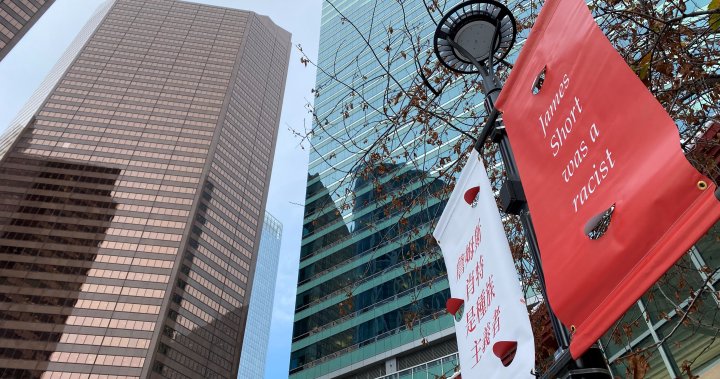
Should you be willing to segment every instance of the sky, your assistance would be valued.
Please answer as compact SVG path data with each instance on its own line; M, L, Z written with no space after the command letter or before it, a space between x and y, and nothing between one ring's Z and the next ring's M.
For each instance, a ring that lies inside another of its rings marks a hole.
M296 46L300 44L306 54L314 60L317 56L322 0L191 0L194 2L250 10L270 17L275 23L292 33L293 46L290 61L267 205L267 210L283 223L282 243L265 374L268 379L287 378L288 372L300 245L304 199L308 159L308 149L300 145L300 140L291 133L290 129L303 130L312 123L305 105L312 97L310 90L315 86L315 69L300 63L300 56ZM0 134L8 125L97 7L104 0L57 0L4 59L0 63Z

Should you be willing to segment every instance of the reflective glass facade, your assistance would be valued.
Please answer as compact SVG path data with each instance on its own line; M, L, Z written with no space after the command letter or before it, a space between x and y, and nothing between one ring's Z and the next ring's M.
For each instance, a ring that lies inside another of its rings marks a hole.
M615 375L625 377L631 364L626 357L642 349L648 349L642 356L648 365L647 378L672 378L685 376L683 365L692 361L692 373L703 378L720 377L720 343L717 339L717 326L720 321L720 299L717 292L720 287L720 223L718 223L674 266L620 319L626 325L632 325L629 329L613 328L600 341Z
M381 111L387 100L383 94L388 85L395 89L397 85L383 77L381 66L360 36L366 39L380 52L388 41L388 25L403 25L403 17L425 39L430 38L435 27L423 2L404 2L404 9L396 2L342 1L324 2L316 84L315 113L328 124L313 126L310 157L290 368L290 378L373 378L453 353L454 340L452 318L442 317L449 292L444 266L437 246L429 238L434 220L439 217L445 204L447 183L429 168L438 156L452 154L452 146L459 136L451 136L443 146L427 146L424 138L398 139L390 143L389 150L398 152L386 162L366 163L363 149L373 144L373 123L384 118ZM397 53L400 63L393 65L392 74L405 86L418 76L413 60L402 61ZM395 42L391 51L411 51L408 43ZM450 86L442 98L448 100L457 95L458 89ZM336 80L346 83L364 83L351 89ZM423 356L422 362L403 358ZM382 183L382 191L375 191L377 182ZM355 107L342 108L353 100ZM414 156L403 155L405 151L413 152ZM361 99L369 104L359 106ZM340 108L349 110L344 116ZM415 201L421 197L428 201Z
M55 0L2 0L0 3L0 59L1 61L22 37L52 4Z
M260 244L254 276L246 329L251 332L245 334L238 373L238 379L252 379L263 378L271 326L272 314L280 251L282 232L282 224L270 214L266 212L261 235Z
M169 0L111 0L89 25L97 25L68 51L77 51L46 97L36 106L27 122L4 136L11 141L0 165L0 378L229 378L237 374L254 268L256 261L289 56L290 36L266 17L244 11Z
M378 377L377 379L436 379L446 377L448 377L454 373L459 365L459 358L457 352L449 355L411 367L406 368L397 372Z

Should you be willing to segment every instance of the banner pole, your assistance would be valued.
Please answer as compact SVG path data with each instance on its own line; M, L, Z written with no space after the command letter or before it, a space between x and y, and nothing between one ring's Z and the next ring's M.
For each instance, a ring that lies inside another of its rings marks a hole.
M547 297L545 280L540 257L539 246L528 207L507 133L501 120L496 119L491 126L490 139L498 145L507 175L506 181L501 188L501 202L505 212L519 216L522 224L533 265L538 277L540 290L546 305L556 340L559 346L561 354L569 354L570 333L553 312ZM607 366L604 355L599 347L595 345L575 361L570 360L566 363L544 373L542 378L552 378L563 371L567 371L566 379L581 378L609 378L613 377ZM491 106L491 109L486 109L489 114L497 111L494 106L500 87L498 78L492 73L481 71L485 88L489 89L485 106ZM478 140L476 146L484 144L484 141Z
M549 316L560 353L555 363L561 363L552 365L548 371L542 374L541 379L552 379L563 373L563 379L601 379L614 378L608 367L602 350L595 344L577 360L573 361L568 348L570 341L570 333L560 321L552 310L547 297L546 288L537 239L520 179L516 163L505 127L499 119L499 113L495 106L496 101L502 88L501 84L491 65L482 65L465 49L451 38L447 38L448 43L461 54L469 59L479 72L482 78L483 90L486 95L484 106L488 116L488 121L483 128L474 147L482 157L484 143L488 137L498 145L503 162L507 177L500 190L500 197L503 211L520 217L533 265L538 277L540 290L548 310Z

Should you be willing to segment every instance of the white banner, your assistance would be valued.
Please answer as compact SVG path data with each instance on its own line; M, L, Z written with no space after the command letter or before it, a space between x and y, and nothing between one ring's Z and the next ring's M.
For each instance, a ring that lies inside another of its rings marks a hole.
M463 379L509 379L536 378L530 373L534 368L534 342L525 300L511 254L509 246L485 168L477 152L473 150L451 196L434 232L434 236L441 247L448 272L451 297L463 300L464 304L455 315L455 328ZM517 349L513 359L511 352L516 345Z

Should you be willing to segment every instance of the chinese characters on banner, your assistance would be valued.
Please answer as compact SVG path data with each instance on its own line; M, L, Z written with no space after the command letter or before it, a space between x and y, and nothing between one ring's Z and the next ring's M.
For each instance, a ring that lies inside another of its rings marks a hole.
M456 318L455 327L463 378L503 379L512 378L534 378L530 371L534 369L534 342L526 305L500 216L483 163L479 160L477 152L473 150L433 234L441 248L448 273L451 296L465 301ZM517 350L513 358L507 354L516 343Z
M538 238L550 305L565 325L575 329L570 348L573 357L578 357L592 344L678 259L719 219L720 205L714 194L717 187L689 164L683 154L676 125L612 46L594 21L584 0L547 0L496 103L503 115ZM541 87L537 79L543 71L545 75ZM599 229L594 229L599 219L605 221Z

